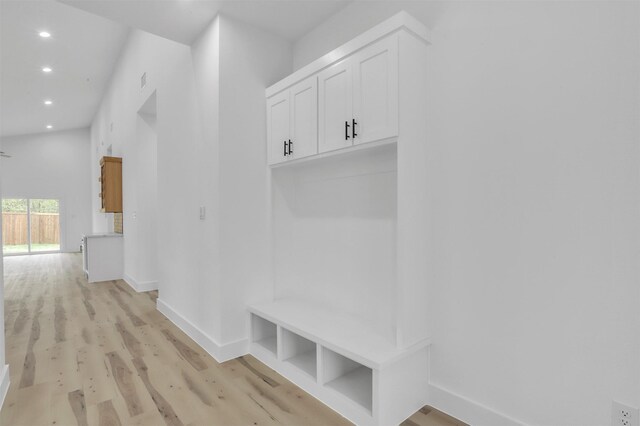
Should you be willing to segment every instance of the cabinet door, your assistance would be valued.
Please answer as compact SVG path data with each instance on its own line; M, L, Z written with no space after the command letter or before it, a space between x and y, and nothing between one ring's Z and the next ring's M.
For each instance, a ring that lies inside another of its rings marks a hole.
M291 158L299 158L312 155L318 152L318 124L317 81L317 77L314 76L296 85L290 89L290 95L291 109L290 122Z
M324 152L347 147L352 145L351 129L352 111L352 81L350 61L346 60L330 67L318 75L319 97L319 140L318 144L319 152Z
M354 144L365 143L397 136L398 131L398 39L397 34L370 46L355 54L351 60L353 72L353 118L356 122L355 131L356 135L353 139Z
M269 163L274 164L284 161L289 158L287 154L290 126L290 110L289 91L286 90L267 99L267 123L268 149Z

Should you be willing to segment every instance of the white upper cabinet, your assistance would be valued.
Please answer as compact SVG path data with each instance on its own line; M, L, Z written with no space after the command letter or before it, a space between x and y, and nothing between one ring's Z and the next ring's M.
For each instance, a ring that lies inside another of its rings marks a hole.
M340 62L319 73L319 152L326 152L359 144L397 137L398 131L398 35L392 35L359 51Z
M294 86L290 91L291 106L290 125L290 141L290 159L301 158L318 153L318 113L317 80L315 76Z
M398 38L394 35L370 46L356 53L350 61L353 75L353 144L359 144L398 136Z
M267 91L270 96L267 100L268 122L269 164L275 164L290 160L347 148L355 145L379 141L394 142L399 135L399 33L391 33L350 52L337 61L327 63L306 79L288 86L280 82Z
M398 36L394 34L363 49L318 74L319 86L319 117L318 152L326 152L358 144L392 138L398 135Z
M269 157L269 164L277 164L292 159L305 157L317 153L317 137L318 133L317 124L318 115L317 88L317 78L314 76L299 83L294 86L267 99L267 122Z
M274 164L286 160L288 153L288 144L290 128L290 109L289 92L288 90L267 99L267 127L268 139L269 163Z
M320 73L318 77L319 83L319 152L325 152L351 146L353 141L352 136L352 82L351 61L346 60L332 66Z

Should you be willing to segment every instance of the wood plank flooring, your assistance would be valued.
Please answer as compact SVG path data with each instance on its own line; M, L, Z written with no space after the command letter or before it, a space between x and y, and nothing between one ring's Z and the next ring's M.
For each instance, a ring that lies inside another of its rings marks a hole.
M88 284L81 270L81 257L77 254L49 254L5 258L5 324L7 361L10 366L11 386L0 415L1 425L153 425L345 425L349 422L252 357L247 356L219 364L154 308L157 292L135 293L123 280ZM462 424L426 406L405 422L405 426L448 426Z

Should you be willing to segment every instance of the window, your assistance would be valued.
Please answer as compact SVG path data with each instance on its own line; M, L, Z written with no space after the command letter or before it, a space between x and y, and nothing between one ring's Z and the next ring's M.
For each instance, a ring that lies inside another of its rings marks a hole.
M60 206L59 200L55 199L2 199L2 232L3 254L23 254L49 252L60 252L60 220L59 216Z

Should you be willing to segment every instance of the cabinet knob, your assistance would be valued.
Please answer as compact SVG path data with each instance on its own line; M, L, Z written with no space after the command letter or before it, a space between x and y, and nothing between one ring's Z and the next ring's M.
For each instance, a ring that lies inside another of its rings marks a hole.
M288 155L292 155L293 151L292 149L293 143L290 139L288 142L289 147L288 150Z
M348 140L350 138L348 130L350 126L348 122L349 121L345 121L345 140Z
M354 118L352 121L352 137L355 138L358 134L356 132L356 125L358 124Z
M288 155L287 142L288 141L283 141L283 153L285 157Z

